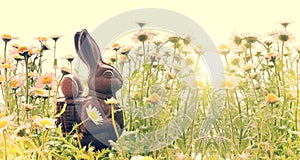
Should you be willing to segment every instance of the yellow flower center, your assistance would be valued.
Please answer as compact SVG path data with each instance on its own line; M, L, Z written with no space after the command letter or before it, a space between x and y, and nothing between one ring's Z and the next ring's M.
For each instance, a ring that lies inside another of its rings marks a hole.
M4 81L5 77L4 79L4 76L0 75L0 83Z
M53 78L50 76L46 76L44 77L43 77L41 81L43 85L44 84L50 84L52 82Z
M275 94L271 93L269 94L268 94L266 98L268 102L273 103L280 101L279 100L279 99Z
M242 67L242 70L245 71L250 71L252 69L252 65L246 65Z
M47 41L47 37L38 37L35 39L38 39L40 41Z
M16 79L15 79L11 81L11 86L12 88L16 88L19 87L19 81Z
M25 53L23 52L28 51L28 47L24 46L22 46L18 48L18 52L21 53Z
M0 112L0 118L4 117L3 116L2 112L1 114Z
M29 74L28 72L28 76L32 78L33 76L34 78L35 74L34 72L30 72Z
M120 48L120 45L117 43L113 44L112 47L113 49L117 49Z
M43 121L42 119L40 123L42 127L46 127L47 125L52 126L52 125L51 121L47 120L48 119L43 119Z
M7 124L9 122L6 120L0 120L0 129L4 128Z
M3 33L2 38L8 39L12 39L12 36L9 34L4 34Z
M97 119L98 116L97 115L95 112L89 111L91 112L88 112L89 117L92 119Z
M226 80L225 82L225 86L228 88L231 88L233 85L234 84L230 81Z
M8 69L12 68L12 65L8 63L4 63L3 65L2 63L2 68Z

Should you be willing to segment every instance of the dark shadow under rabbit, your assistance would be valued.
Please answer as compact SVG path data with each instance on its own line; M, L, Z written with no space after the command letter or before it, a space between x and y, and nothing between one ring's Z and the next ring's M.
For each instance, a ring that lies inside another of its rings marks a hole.
M88 85L89 91L87 96L82 96L83 90L83 86L79 78L72 75L68 75L64 77L61 83L61 89L64 95L64 99L59 101L57 107L58 112L62 108L62 104L66 102L67 106L66 111L58 118L58 122L66 129L62 131L68 132L74 123L79 123L86 120L88 116L86 111L87 107L95 107L102 117L104 121L100 124L95 124L92 120L88 120L80 127L80 131L83 136L80 140L82 145L87 146L90 144L98 150L111 147L108 140L117 141L117 136L112 121L112 114L114 114L116 124L115 124L118 134L120 135L124 126L123 118L123 114L117 104L114 108L115 112L111 113L111 105L106 104L104 101L113 97L116 98L116 93L122 86L122 77L116 68L103 62L100 50L98 46L94 40L86 30L83 30L75 34L75 45L76 51L79 57L86 65L89 71L87 83ZM74 113L76 109L77 113Z

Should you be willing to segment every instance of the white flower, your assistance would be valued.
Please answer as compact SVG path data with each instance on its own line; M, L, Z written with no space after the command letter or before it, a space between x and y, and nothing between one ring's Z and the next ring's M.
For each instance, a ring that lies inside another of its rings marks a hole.
M118 104L118 102L113 96L112 98L105 100L104 99L105 104L114 105Z
M0 117L0 132L1 132L7 128L8 126L12 121L15 116L15 114L13 114L8 116L2 117Z
M91 106L93 105L89 105L86 109L87 114L90 119L97 125L102 124L103 120L103 119L101 115L101 113L99 113L99 111L94 107Z
M36 124L44 129L51 129L56 127L55 123L56 119L49 118L45 117L44 118L38 117L36 118L33 119L33 120Z

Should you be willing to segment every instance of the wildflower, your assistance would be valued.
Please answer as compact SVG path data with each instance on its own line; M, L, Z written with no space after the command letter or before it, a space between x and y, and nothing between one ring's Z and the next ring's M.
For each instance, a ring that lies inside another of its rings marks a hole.
M49 39L47 37L41 36L40 37L36 37L33 39L40 40L38 41L42 43L47 41Z
M246 65L242 67L242 70L245 72L247 72L251 70L253 66L251 65Z
M33 105L29 104L25 104L24 106L27 111L31 110L35 107Z
M34 48L36 49L31 49L29 52L30 57L31 56L37 54L38 54L42 51L41 50L40 48Z
M203 89L205 86L203 81L201 80L197 80L193 82L192 87L197 87L195 88Z
M49 97L49 91L45 89L37 88L32 88L29 93L30 93L30 96L40 97L45 98Z
M137 22L138 26L141 28L147 24L148 23L141 22Z
M55 123L56 119L48 118L42 118L38 117L33 119L34 123L43 128L44 129L51 129L56 127Z
M67 75L72 73L71 69L67 67L63 66L62 68L61 66L61 72L63 75Z
M230 60L230 64L235 66L239 66L241 60L240 57L234 57Z
M12 54L12 58L14 58L17 62L23 60L23 57L19 54Z
M135 91L133 92L131 92L131 96L130 96L132 100L137 101L140 97L140 96L139 92Z
M49 87L51 88L56 85L57 81L54 77L55 77L53 73L47 74L49 73L47 73L43 75L38 78L37 81L36 86L39 88L43 88L47 87L45 88Z
M26 46L20 46L18 49L18 53L23 56L29 56L28 52L31 50Z
M22 84L22 83L19 79L15 78L14 77L11 81L11 88L15 90L19 88Z
M249 34L251 33L246 33L244 34L243 35L243 39L245 39L248 44L251 44L256 42L257 40L258 42L258 38L256 36Z
M242 44L242 38L240 36L236 35L234 35L233 40L234 43L238 46Z
M1 37L4 42L6 43L12 40L13 39L17 39L17 37L13 37L9 34L3 34Z
M223 44L219 45L218 49L219 53L223 55L227 55L230 51L230 49L227 45Z
M224 84L224 87L227 89L233 89L237 87L239 82L240 82L240 78L239 78L235 76L230 76L226 77Z
M30 132L30 127L32 126L28 123L24 123L26 124L22 124L19 126L17 128L14 132L16 135L21 137L27 135L25 134Z
M160 101L160 97L157 93L153 93L153 94L149 96L146 100L146 102L149 102L154 104L158 103L159 99Z
M264 57L267 59L271 61L275 62L275 61L277 57L279 55L273 52L268 52L270 53L266 53L268 54Z
M128 57L125 55L121 54L119 57L119 61L120 63L124 63L128 61Z
M0 119L0 132L1 132L7 128L8 126L12 121L15 116L15 114L13 114L8 116L2 117Z
M15 43L16 44L14 44L11 46L15 49L17 49L21 46L20 45Z
M129 51L130 53L131 48L129 47L123 47L120 49L120 53L123 55L128 55Z
M101 113L99 113L99 111L94 107L91 106L93 105L89 105L86 109L87 114L88 116L93 122L94 123L97 125L101 124L103 123L103 119L101 115Z
M114 43L111 48L115 51L117 52L121 47L120 46L118 43Z
M47 50L51 50L49 45L44 42L42 42L42 46L41 49L42 51Z
M118 104L118 102L113 96L112 98L105 100L104 99L105 104L114 105Z
M189 66L194 64L194 60L192 58L188 57L184 59L186 60L185 61L188 66Z
M275 35L277 39L283 42L286 42L294 40L294 36L290 33L286 31L281 31L276 34L278 35Z
M55 42L63 36L61 35L55 34L49 37L52 38Z
M268 102L272 104L282 101L279 97L278 99L278 96L274 95L276 94L270 93L266 96L267 103Z
M12 63L3 63L2 65L1 63L1 68L6 69L8 70L13 69L13 65L10 64Z
M288 25L292 23L291 21L283 21L278 23L281 25L286 29Z
M66 59L69 63L73 63L72 62L75 58L76 57L72 54L68 54L64 56L63 59Z
M28 75L28 77L32 79L36 77L36 73L32 72L29 72Z
M148 40L148 41L152 39L156 34L148 31L142 31L140 32L139 32L135 34L134 33L133 39L134 41L138 41L143 43Z
M0 75L0 84L2 84L4 82L5 78L3 75Z
M144 156L139 155L131 157L131 159L129 160L154 160L154 159L148 156Z

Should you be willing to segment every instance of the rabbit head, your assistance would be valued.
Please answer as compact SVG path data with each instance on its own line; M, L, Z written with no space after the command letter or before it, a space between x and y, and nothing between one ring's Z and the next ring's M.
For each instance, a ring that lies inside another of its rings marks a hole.
M102 94L107 95L115 96L116 91L120 89L122 85L122 79L121 75L116 68L104 62L102 59L101 53L99 48L95 41L88 32L88 31L84 29L80 32L76 32L74 40L75 40L75 45L76 51L80 59L87 65L89 73L88 76L88 81L87 81L90 93L94 93L93 92Z

